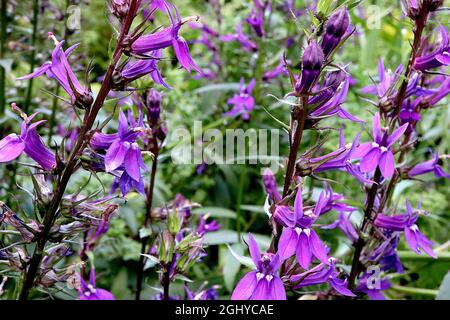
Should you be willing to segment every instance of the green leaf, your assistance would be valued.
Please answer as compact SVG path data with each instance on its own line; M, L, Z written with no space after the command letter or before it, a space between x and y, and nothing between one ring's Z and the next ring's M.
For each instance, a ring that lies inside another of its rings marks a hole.
M225 286L229 292L232 292L235 283L235 279L240 269L240 261L235 258L230 250L226 250L224 260L223 271L223 275ZM244 252L244 248L242 244L236 243L231 246L232 250L239 256L243 256Z
M191 211L195 214L200 215L208 213L212 214L211 215L211 217L218 218L226 218L235 219L236 217L236 212L226 208L216 207L204 207L200 208L197 208Z
M436 300L450 300L450 272L448 272L446 276L444 278L440 286L438 296L437 294Z
M227 245L228 248L233 257L241 264L251 269L255 269L256 267L253 261L250 257L246 257L237 253L233 249L230 245Z

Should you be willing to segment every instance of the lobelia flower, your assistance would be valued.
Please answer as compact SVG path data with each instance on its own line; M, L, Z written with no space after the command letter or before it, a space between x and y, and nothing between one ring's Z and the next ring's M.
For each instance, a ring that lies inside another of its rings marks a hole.
M352 243L354 242L359 238L357 233L353 225L350 221L350 218L352 214L352 212L340 211L338 217L334 223L327 225L321 227L321 229L328 230L335 229L336 227L340 229L344 234Z
M336 258L329 258L326 263L321 263L313 268L301 274L295 275L291 277L291 282L301 282L294 288L298 289L309 286L322 284L327 283L337 292L345 296L353 297L357 296L347 288L347 280L338 278L339 274L335 266Z
M323 50L325 57L328 57L339 44L346 33L348 28L350 24L350 20L348 12L344 7L330 16L326 24L325 33L322 39L321 46Z
M316 173L322 172L330 170L340 170L345 171L356 178L363 183L372 183L372 181L365 178L364 175L357 166L352 163L351 160L356 149L359 143L360 134L359 132L350 146L345 144L345 136L343 126L340 129L340 142L339 147L348 149L336 157L325 162L320 164L315 170Z
M450 180L450 173L446 173L443 169L441 165L442 165L442 160L439 155L439 153L437 150L435 157L432 159L422 163L418 164L408 171L408 173L409 177L413 177L431 172L435 173L433 174L438 178L449 178Z
M163 86L169 89L172 89L164 80L158 68L158 63L162 56L162 50L155 50L149 54L152 58L147 59L143 59L130 62L125 65L121 71L117 71L115 82L120 85L120 89L133 81L149 74L152 79L155 83Z
M406 200L406 206L407 212L404 214L393 216L387 216L382 214L378 214L374 224L378 227L393 231L403 231L408 245L415 253L420 254L423 252L436 259L437 255L432 248L433 243L421 233L416 223L419 216L416 212L415 214L408 200Z
M166 48L172 46L176 56L181 66L189 72L193 70L201 74L200 68L195 63L191 57L187 43L179 34L180 29L187 20L183 21L180 16L177 9L173 5L169 6L175 11L175 15L172 14L168 8L167 12L171 21L171 25L153 33L140 36L132 43L130 53L137 55L146 55L150 52Z
M91 93L81 85L70 67L67 59L74 49L78 47L78 43L70 47L64 52L62 48L65 42L64 40L59 42L52 33L49 33L49 37L53 39L56 45L52 55L52 60L45 63L31 74L18 78L18 80L25 80L38 77L45 73L48 78L55 79L68 94L70 95L72 104L80 107L87 108L92 104L93 100Z
M380 128L380 117L379 113L376 113L373 119L373 136L375 141L362 144L357 148L353 157L356 158L360 158L360 168L362 172L368 173L374 171L378 166L385 180L391 178L395 169L395 161L392 149L393 144L403 135L407 128L408 124L403 125L397 129L390 135L388 133L386 128Z
M415 129L417 122L420 121L421 117L420 113L417 110L422 101L422 99L418 98L413 101L411 101L411 99L406 100L402 105L402 106L401 110L399 114L400 124L404 124L407 123L408 125L406 132L413 132Z
M96 288L95 271L93 267L90 272L90 278L88 283L80 276L79 300L116 300L112 293L104 289Z
M397 252L397 249L399 241L399 234L395 232L389 230L385 230L381 229L380 232L384 235L386 239L370 254L369 259L371 261L379 264L382 271L394 271L397 273L403 273L404 271L403 266Z
M266 9L266 5L264 4L259 0L254 0L254 8L252 8L252 10L250 14L246 19L247 24L249 24L253 29L257 35L260 38L264 36L264 13Z
M239 22L236 27L236 33L234 34L230 34L222 36L221 35L219 39L224 42L238 41L244 49L250 52L254 52L258 50L257 45L248 38L243 32L242 26L242 22Z
M328 263L327 247L321 241L316 233L312 228L312 224L318 219L326 203L325 192L321 193L314 209L303 210L302 192L300 186L296 195L293 212L289 206L277 206L274 213L274 218L284 227L279 242L279 249L278 253L283 260L288 258L295 254L298 262L303 269L308 269L314 257L326 264Z
M440 26L440 33L441 37L440 44L433 52L416 58L414 63L414 67L416 70L423 71L444 66L450 65L450 49L449 34L447 30L444 26Z
M255 100L251 94L254 88L256 81L257 80L253 79L246 85L243 78L241 78L240 85L240 93L234 96L227 101L227 103L233 105L232 109L224 114L225 116L234 117L240 116L244 121L248 121L250 118L250 112L254 109L255 105Z
M396 83L398 82L402 74L404 66L401 63L393 73L391 70L385 68L382 58L378 60L378 74L379 78L377 84L370 85L361 89L361 93L365 94L369 94L376 95L380 98L380 104L390 104L393 102L391 100L397 95L397 91L395 88ZM417 92L418 88L419 75L417 73L413 73L407 87L405 98L407 98Z
M342 84L336 88L333 96L328 97L328 93L321 97L325 98L319 105L312 109L309 115L309 118L314 119L314 118L319 119L330 117L336 115L340 118L343 119L361 123L364 121L354 116L345 110L342 105L345 101L347 97L348 92L350 83L349 77L346 77ZM314 97L311 101L315 102ZM332 84L329 89L333 88ZM325 86L328 84L326 80Z
M41 138L35 128L46 121L40 121L33 123L30 121L38 114L35 113L29 117L22 113L23 121L21 125L21 134L19 135L13 133L0 140L0 163L9 162L16 159L24 152L45 170L49 171L54 169L57 165L55 156L43 143Z
M119 185L123 194L127 194L131 187L135 187L139 192L143 191L143 183L141 173L141 169L145 171L147 170L146 166L143 160L140 148L136 141L141 134L146 131L142 126L142 119L140 115L139 123L134 126L128 126L132 121L126 117L121 108L119 115L119 122L118 133L112 134L105 134L97 132L94 134L90 142L91 147L95 150L107 150L104 157L105 171L110 172L122 169L124 170L120 178L113 185L113 191Z
M216 231L220 229L221 225L216 222L218 221L213 220L208 223L207 220L208 220L210 216L209 212L208 214L201 216L200 221L197 227L196 231L200 236L204 236L206 233Z
M323 65L325 61L325 57L323 52L321 48L315 41L311 41L305 49L302 58L302 69L300 79L298 79L296 84L295 89L297 93L303 94L307 93L317 80L321 72Z
M248 273L240 280L233 292L231 299L234 300L286 300L286 293L283 283L277 273L283 261L278 254L267 253L261 254L260 250L253 236L249 233L248 237L250 254L255 266L255 270Z
M274 79L278 78L281 74L287 75L289 74L286 68L286 65L283 58L281 56L279 64L273 69L265 72L263 75L262 80L265 81L269 82Z
M278 190L278 188L275 177L272 171L268 168L267 167L264 171L262 179L265 190L271 200L276 203L281 201L282 197Z
M391 285L388 279L380 279L372 280L371 277L375 277L370 275L366 273L359 281L359 285L356 289L357 292L361 292L366 294L372 300L384 300L386 299L382 293L382 291L387 290L391 287Z

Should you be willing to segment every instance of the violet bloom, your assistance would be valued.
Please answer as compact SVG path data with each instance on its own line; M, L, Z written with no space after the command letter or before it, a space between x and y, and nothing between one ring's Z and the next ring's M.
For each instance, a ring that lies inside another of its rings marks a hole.
M422 253L422 251L431 257L436 258L438 257L432 248L433 242L426 238L420 231L416 223L418 218L418 214L413 212L413 210L408 200L406 200L406 205L407 211L405 214L393 216L387 216L379 213L375 221L375 225L380 228L382 228L393 231L403 231L405 235L406 241L408 245L415 253L420 254Z
M237 26L236 27L236 33L234 34L230 34L222 36L218 39L225 42L238 41L244 49L250 52L254 52L258 50L257 45L248 38L243 32L242 26L242 22L239 22Z
M350 212L340 211L338 217L334 223L327 225L321 227L321 229L328 230L339 228L344 234L352 243L354 242L359 238L357 233L353 225L350 221L351 216L353 212Z
M420 57L417 57L414 63L414 69L421 71L425 71L431 69L450 65L450 49L449 34L447 30L444 26L440 26L440 32L441 38L440 45L431 53L424 55Z
M132 181L130 179L135 181L139 186L142 179L140 170L147 170L146 166L143 160L140 148L136 141L139 136L143 133L144 129L140 126L129 126L130 120L127 120L127 118L122 110L120 110L119 117L119 122L118 133L112 134L95 133L89 144L96 150L107 150L104 161L105 165L105 172L111 172L123 166L124 172L118 183L124 186L132 185ZM142 119L139 120L139 125L141 125Z
M285 63L283 57L281 57L280 60L279 64L273 69L265 72L262 77L263 81L265 81L269 82L274 79L278 78L280 75L285 74L283 75L288 75L288 71L287 71Z
M320 119L330 117L336 115L340 118L343 119L361 123L364 121L354 116L344 109L342 105L346 100L349 88L349 78L347 77L343 82L339 89L336 89L335 95L331 98L324 100L323 104L321 104L312 110L309 116L310 118L315 119L313 118Z
M162 56L162 50L157 50L148 54L153 58L139 60L127 63L121 71L119 75L124 78L123 82L127 84L133 81L149 74L153 81L157 84L162 85L168 89L172 89L164 80L158 68L158 63Z
M408 171L408 173L409 177L413 177L431 172L433 172L436 177L439 178L449 178L450 180L450 174L445 172L442 167L442 161L439 155L439 152L437 151L435 156L434 159L418 164Z
M195 63L191 57L187 43L179 34L180 29L185 22L181 18L178 12L174 6L172 6L175 12L175 16L169 10L167 11L171 21L171 25L168 27L150 34L143 35L133 42L131 46L131 53L137 55L146 55L150 52L166 48L172 46L180 65L188 71L194 70L199 73L201 73L200 68Z
M246 18L246 22L251 26L257 35L260 38L264 36L264 17L265 5L259 0L254 0L254 7L251 12L249 16Z
M244 121L248 121L250 118L250 112L255 108L255 102L254 98L251 94L254 88L256 82L254 78L246 85L243 78L241 78L240 85L240 93L236 95L229 99L227 103L233 105L232 109L223 115L231 117L236 117L240 115Z
M288 206L278 206L275 210L274 217L280 224L284 226L279 243L279 254L282 259L286 259L295 254L298 262L304 269L308 269L314 257L326 264L328 263L327 247L321 241L316 233L312 228L312 224L317 220L326 202L325 197L325 192L321 193L318 201L314 209L303 210L302 190L299 188L297 192L293 211Z
M373 136L375 141L362 144L355 150L354 158L361 158L360 165L361 171L367 173L374 171L378 166L385 180L391 178L395 169L395 161L392 149L393 144L403 135L409 124L404 124L390 135L388 133L386 128L380 128L380 117L379 113L376 113L373 120Z
M256 270L247 273L239 282L233 292L231 299L234 300L286 300L286 293L283 283L277 273L283 261L278 254L267 253L261 254L260 250L253 236L249 233L248 237L249 243L249 249L251 257L255 265Z
M209 222L207 222L210 216L210 214L206 214L206 215L201 216L199 224L198 224L196 232L201 236L203 236L207 233L219 230L222 226L216 222L218 221L212 220Z
M38 114L36 113L28 117L23 114L24 120L21 125L21 134L19 135L13 133L0 140L0 163L9 162L16 159L24 152L31 158L39 164L43 169L48 171L53 170L56 166L56 159L54 154L45 146L35 128L46 121L39 121L31 124L32 119Z
M415 129L417 122L420 121L421 117L420 113L417 110L417 106L422 103L422 99L418 98L413 101L411 101L411 99L406 100L402 105L402 106L401 110L399 114L400 124L403 124L408 123L409 125L406 132L413 132Z
M351 160L359 143L360 134L359 132L350 146L345 144L345 139L344 130L342 126L340 132L340 142L339 147L348 149L338 156L319 165L315 170L315 172L322 172L330 170L338 170L345 171L356 178L363 183L372 183L372 181L365 178L364 175L357 166L352 163Z
M282 197L278 190L278 188L275 177L273 173L270 169L266 168L263 174L262 180L264 185L265 190L271 200L276 203L280 201L281 201Z
M372 300L387 300L381 292L387 290L391 287L389 280L385 279L378 279L372 283L371 278L370 280L370 275L366 274L359 280L359 284L355 291L361 292L366 294Z
M45 73L48 78L55 79L71 97L71 102L76 105L83 107L87 107L91 105L93 101L93 99L89 91L82 87L75 75L70 67L67 59L72 52L78 45L78 43L70 47L65 51L63 51L62 46L64 45L65 41L58 42L52 33L48 34L54 39L56 46L52 54L52 60L45 63L31 74L18 78L18 80L24 80L38 77Z
M330 16L326 24L325 31L321 44L325 57L328 57L339 44L346 33L348 28L350 24L350 20L348 12L344 7Z
M372 251L369 257L369 260L379 264L382 271L394 271L399 274L404 272L403 266L397 252L397 249L399 241L399 234L390 230L380 229L380 232L382 232L386 239L376 248Z
M337 292L342 295L352 297L357 296L347 288L347 280L339 278L339 274L335 266L336 259L331 258L325 263L321 263L313 268L301 274L295 275L291 277L291 282L301 282L294 288L298 289L309 286L317 285L327 283Z
M116 300L112 293L104 289L96 288L96 284L95 273L94 269L92 267L90 274L90 279L88 284L81 276L80 279L79 300Z
M323 52L321 48L315 41L311 41L305 49L302 58L302 66L301 77L297 81L295 88L296 92L303 94L307 93L310 89L315 83L320 75L323 65L325 61L325 57Z
M385 68L384 64L382 59L379 59L378 66L378 74L379 78L377 84L370 85L361 89L361 93L366 94L370 94L377 95L380 99L382 103L389 102L390 98L396 95L397 93L395 86L399 80L402 75L403 69L404 67L401 63L393 73L391 70ZM407 87L405 98L409 97L417 91L419 87L418 86L419 76L417 73L413 73Z

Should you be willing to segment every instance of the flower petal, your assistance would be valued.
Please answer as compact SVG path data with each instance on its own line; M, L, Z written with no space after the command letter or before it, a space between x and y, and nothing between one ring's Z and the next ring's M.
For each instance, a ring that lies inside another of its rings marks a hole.
M105 170L106 172L110 172L118 168L124 161L126 153L127 155L128 150L124 145L123 141L118 140L114 142L113 142L107 152L105 156Z
M231 298L231 300L248 300L252 295L254 290L255 290L257 283L256 274L255 270L251 272L247 273L239 282L233 292Z
M395 168L395 162L393 153L389 150L382 153L380 158L379 165L382 174L385 179L390 179L392 176L394 172Z
M0 162L8 162L13 160L20 156L20 155L23 151L25 147L25 144L22 139L15 134L11 134L0 140Z
M294 229L290 228L284 228L281 235L279 242L278 249L278 255L279 253L281 259L284 260L292 256L295 252L298 241L298 235Z
M361 159L360 166L361 171L365 173L370 172L372 172L378 166L381 153L380 148L374 148L371 150Z

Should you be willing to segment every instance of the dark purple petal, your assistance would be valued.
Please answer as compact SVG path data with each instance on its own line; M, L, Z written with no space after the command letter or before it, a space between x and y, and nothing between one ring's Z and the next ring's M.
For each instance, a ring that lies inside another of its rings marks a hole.
M298 235L296 231L294 229L290 228L284 228L281 235L279 242L278 249L278 253L283 260L284 260L292 256L295 252L297 245L298 239Z
M25 144L20 137L15 134L10 134L4 138L0 141L0 162L8 162L13 160L20 156L23 151L24 151L25 145Z
M370 172L374 171L377 166L378 166L380 157L381 156L381 152L380 148L376 147L371 150L361 159L360 166L362 172Z

